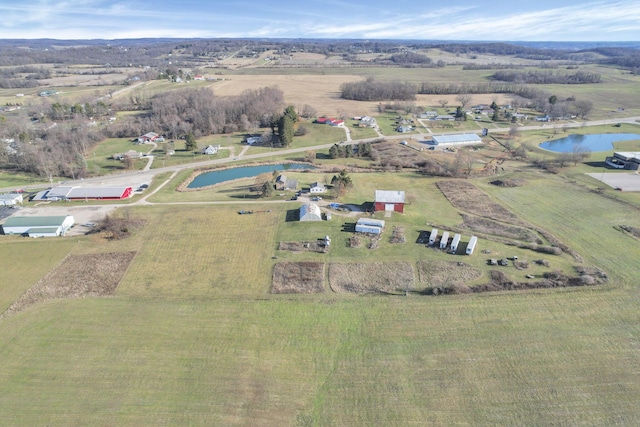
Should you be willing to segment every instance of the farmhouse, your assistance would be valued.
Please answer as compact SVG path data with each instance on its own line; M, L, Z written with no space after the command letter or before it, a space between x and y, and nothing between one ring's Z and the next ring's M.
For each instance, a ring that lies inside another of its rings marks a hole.
M115 187L74 187L62 186L60 187L54 187L40 192L32 199L39 201L79 200L122 200L131 196L133 192L133 188L129 186Z
M358 125L360 127L365 127L374 128L377 126L377 122L375 118L369 116L365 116L360 118Z
M465 145L478 144L482 143L482 139L476 134L458 134L456 135L434 135L432 138L432 144L445 146L450 145Z
M414 129L410 126L406 125L401 125L396 128L396 131L402 133L407 133L412 131Z
M31 237L48 237L63 236L67 230L74 225L74 217L69 215L67 216L20 216L8 218L2 226L3 234L8 235L27 235Z
M23 198L22 194L18 193L10 193L6 194L0 194L0 206L15 206L23 203Z
M137 143L142 144L156 142L156 141L160 142L164 140L161 136L153 132L148 133L138 137L137 139Z
M614 152L613 156L606 157L606 164L614 168L620 169L633 170L638 170L640 166L640 152Z
M451 115L445 114L443 115L437 115L437 116L433 118L433 120L442 121L454 121L455 119L455 117Z
M299 212L299 221L321 221L322 219L320 208L316 204L312 203L308 203L301 206Z
M138 159L143 157L145 155L141 152L139 152L134 150L130 150L125 153L119 153L112 155L113 160L118 160L122 161L126 158L133 159Z
M323 184L318 182L315 182L310 185L310 193L324 193L326 192L326 188Z
M355 228L355 232L374 234L380 234L384 231L385 222L384 220L380 220L368 218L361 218L357 220Z
M208 145L200 151L202 152L200 153L207 155L212 155L217 154L220 147L219 145L214 146L212 145Z
M393 211L401 213L405 212L404 211L405 197L405 191L399 191L375 190L374 211L387 211L391 212Z
M262 141L262 137L260 136L256 136L258 137L247 137L245 141L247 145L253 145L257 143L261 143Z
M287 179L287 177L286 176L281 174L276 178L275 185L275 189L278 190L293 190L297 189L297 184L298 186L297 180L293 179Z

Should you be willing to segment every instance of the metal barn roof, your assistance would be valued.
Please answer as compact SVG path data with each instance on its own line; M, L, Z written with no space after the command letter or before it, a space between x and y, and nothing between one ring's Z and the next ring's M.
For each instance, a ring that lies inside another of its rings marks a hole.
M375 202L386 203L405 203L405 191L395 191L379 190L375 190Z
M476 134L457 134L455 135L436 135L432 136L433 142L437 144L450 144L479 143L483 140Z
M67 217L68 216L14 216L7 219L3 225L5 227L22 227L26 226L35 227L58 227L62 225Z

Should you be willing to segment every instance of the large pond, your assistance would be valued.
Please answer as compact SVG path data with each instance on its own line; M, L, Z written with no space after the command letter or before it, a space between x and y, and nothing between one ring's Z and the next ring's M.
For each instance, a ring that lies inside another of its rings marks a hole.
M583 135L573 134L563 138L542 143L539 146L544 149L556 152L573 152L575 145L586 148L593 152L604 151L608 151L613 149L613 143L626 140L640 140L640 134L624 133L616 134L593 134Z
M299 164L294 163L290 164L279 164L252 166L246 166L220 170L216 170L199 174L186 188L201 188L224 182L242 178L257 176L264 173L268 173L277 170L293 170L314 169L314 167L306 164Z

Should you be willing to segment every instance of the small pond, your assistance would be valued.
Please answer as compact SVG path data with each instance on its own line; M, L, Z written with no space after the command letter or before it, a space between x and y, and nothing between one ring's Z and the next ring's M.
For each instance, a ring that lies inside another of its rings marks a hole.
M294 163L290 164L275 164L269 165L247 166L212 171L203 173L197 176L186 188L201 188L224 182L242 178L257 176L264 173L268 173L277 170L293 170L314 169L314 167L307 164L299 164Z
M541 148L552 151L565 153L572 152L576 144L582 147L587 148L593 152L604 151L608 151L613 149L613 143L626 140L640 140L640 134L626 133L619 133L617 134L595 134L581 135L575 134L559 139L545 142L539 145Z

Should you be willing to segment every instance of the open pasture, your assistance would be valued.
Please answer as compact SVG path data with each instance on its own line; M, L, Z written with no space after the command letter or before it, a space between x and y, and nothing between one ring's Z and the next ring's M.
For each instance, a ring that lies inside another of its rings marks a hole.
M131 208L131 215L139 216L147 220L148 224L142 232L145 242L118 289L118 296L146 296L179 298L190 297L218 297L245 296L267 293L270 285L271 267L273 263L270 258L274 253L276 224L282 219L274 212L238 216L238 208L234 206L189 205L180 207Z
M0 322L0 336L7 345L1 350L0 418L13 425L65 424L97 425L108 424L229 425L247 423L254 425L409 425L413 424L456 425L536 424L597 425L633 424L640 414L636 400L640 390L640 377L634 368L640 361L635 344L639 336L638 293L618 289L594 288L576 290L539 291L444 297L379 297L275 296L265 300L211 299L112 298L52 302Z

